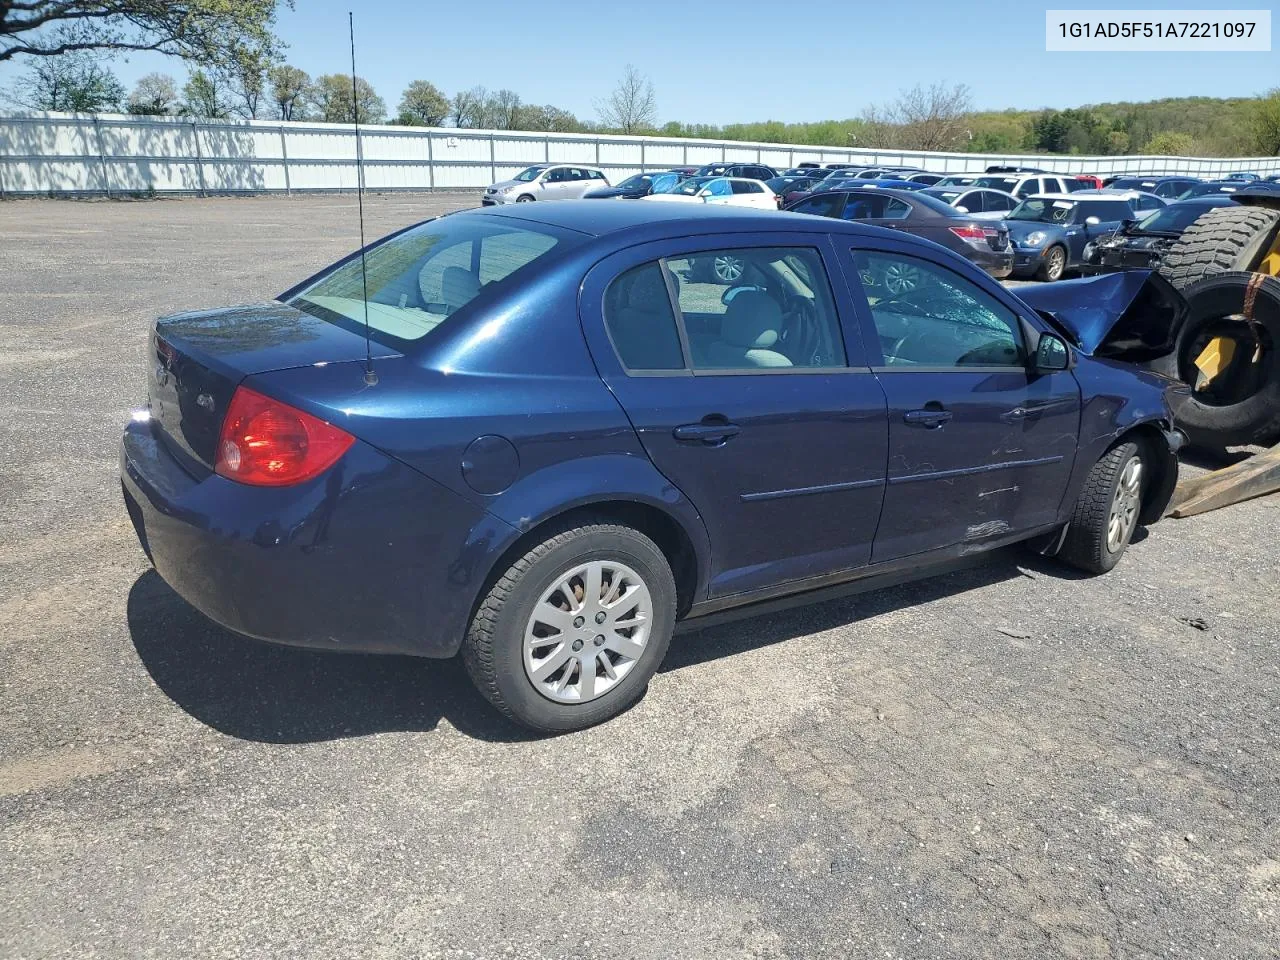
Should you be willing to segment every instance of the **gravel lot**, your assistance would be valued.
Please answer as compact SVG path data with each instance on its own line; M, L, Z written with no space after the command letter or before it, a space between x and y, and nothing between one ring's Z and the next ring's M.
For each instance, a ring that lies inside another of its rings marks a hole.
M144 393L146 327L159 312L267 298L356 245L355 198L0 203L0 398L0 957L256 957L817 958L1276 957L1280 951L1280 613L1277 497L1153 528L1111 576L1091 580L1014 553L941 579L682 635L640 707L605 727L559 739L531 740L493 715L454 662L330 656L257 644L225 633L183 603L150 571L124 514L116 476L118 431ZM371 236L471 201L472 197L369 197Z

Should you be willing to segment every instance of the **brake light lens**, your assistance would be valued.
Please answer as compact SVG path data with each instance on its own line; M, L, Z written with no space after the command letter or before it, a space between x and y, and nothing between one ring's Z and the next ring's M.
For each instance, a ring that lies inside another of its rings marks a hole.
M269 486L289 486L310 480L332 466L354 442L354 436L316 417L241 385L233 396L221 429L215 465L216 474L249 485Z
M986 235L982 227L974 225L965 225L963 226L953 226L949 228L953 234L962 239L969 241L978 241L985 240Z

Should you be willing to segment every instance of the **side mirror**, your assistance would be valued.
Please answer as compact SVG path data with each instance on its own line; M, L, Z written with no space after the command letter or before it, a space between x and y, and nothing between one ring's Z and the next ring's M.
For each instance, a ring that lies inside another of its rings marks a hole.
M1069 368L1070 358L1070 352L1064 341L1052 334L1041 333L1034 358L1035 371L1043 373L1065 370Z
M1084 221L1086 226L1096 226L1102 221L1096 216L1089 216Z
M965 213L969 213L969 209L964 206L958 206L955 208L958 212Z

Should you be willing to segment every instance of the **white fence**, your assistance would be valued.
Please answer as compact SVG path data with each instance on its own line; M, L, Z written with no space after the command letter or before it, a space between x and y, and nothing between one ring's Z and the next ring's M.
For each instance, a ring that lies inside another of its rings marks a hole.
M75 195L192 194L333 191L354 189L357 183L356 142L352 125L257 121L195 121L183 118L51 113L0 115L0 195ZM1248 169L1261 174L1280 173L1280 158L1090 157L916 152L668 138L376 126L360 129L366 188L377 191L455 189L474 189L511 176L531 162L560 161L600 166L613 183L641 170L724 161L761 162L781 169L807 161L823 163L840 161L912 165L935 171L975 170L993 164L1034 166L1063 173L1179 173L1208 178Z

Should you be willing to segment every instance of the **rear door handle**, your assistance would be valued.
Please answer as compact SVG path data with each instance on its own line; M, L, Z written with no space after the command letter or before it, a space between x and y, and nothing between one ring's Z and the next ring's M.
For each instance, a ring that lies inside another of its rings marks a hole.
M938 409L922 409L908 411L903 414L903 420L907 425L920 426L931 429L939 428L953 418L953 414L949 411Z
M699 441L712 445L724 442L740 433L740 426L730 423L698 423L678 426L674 428L673 434L676 439L682 441Z

